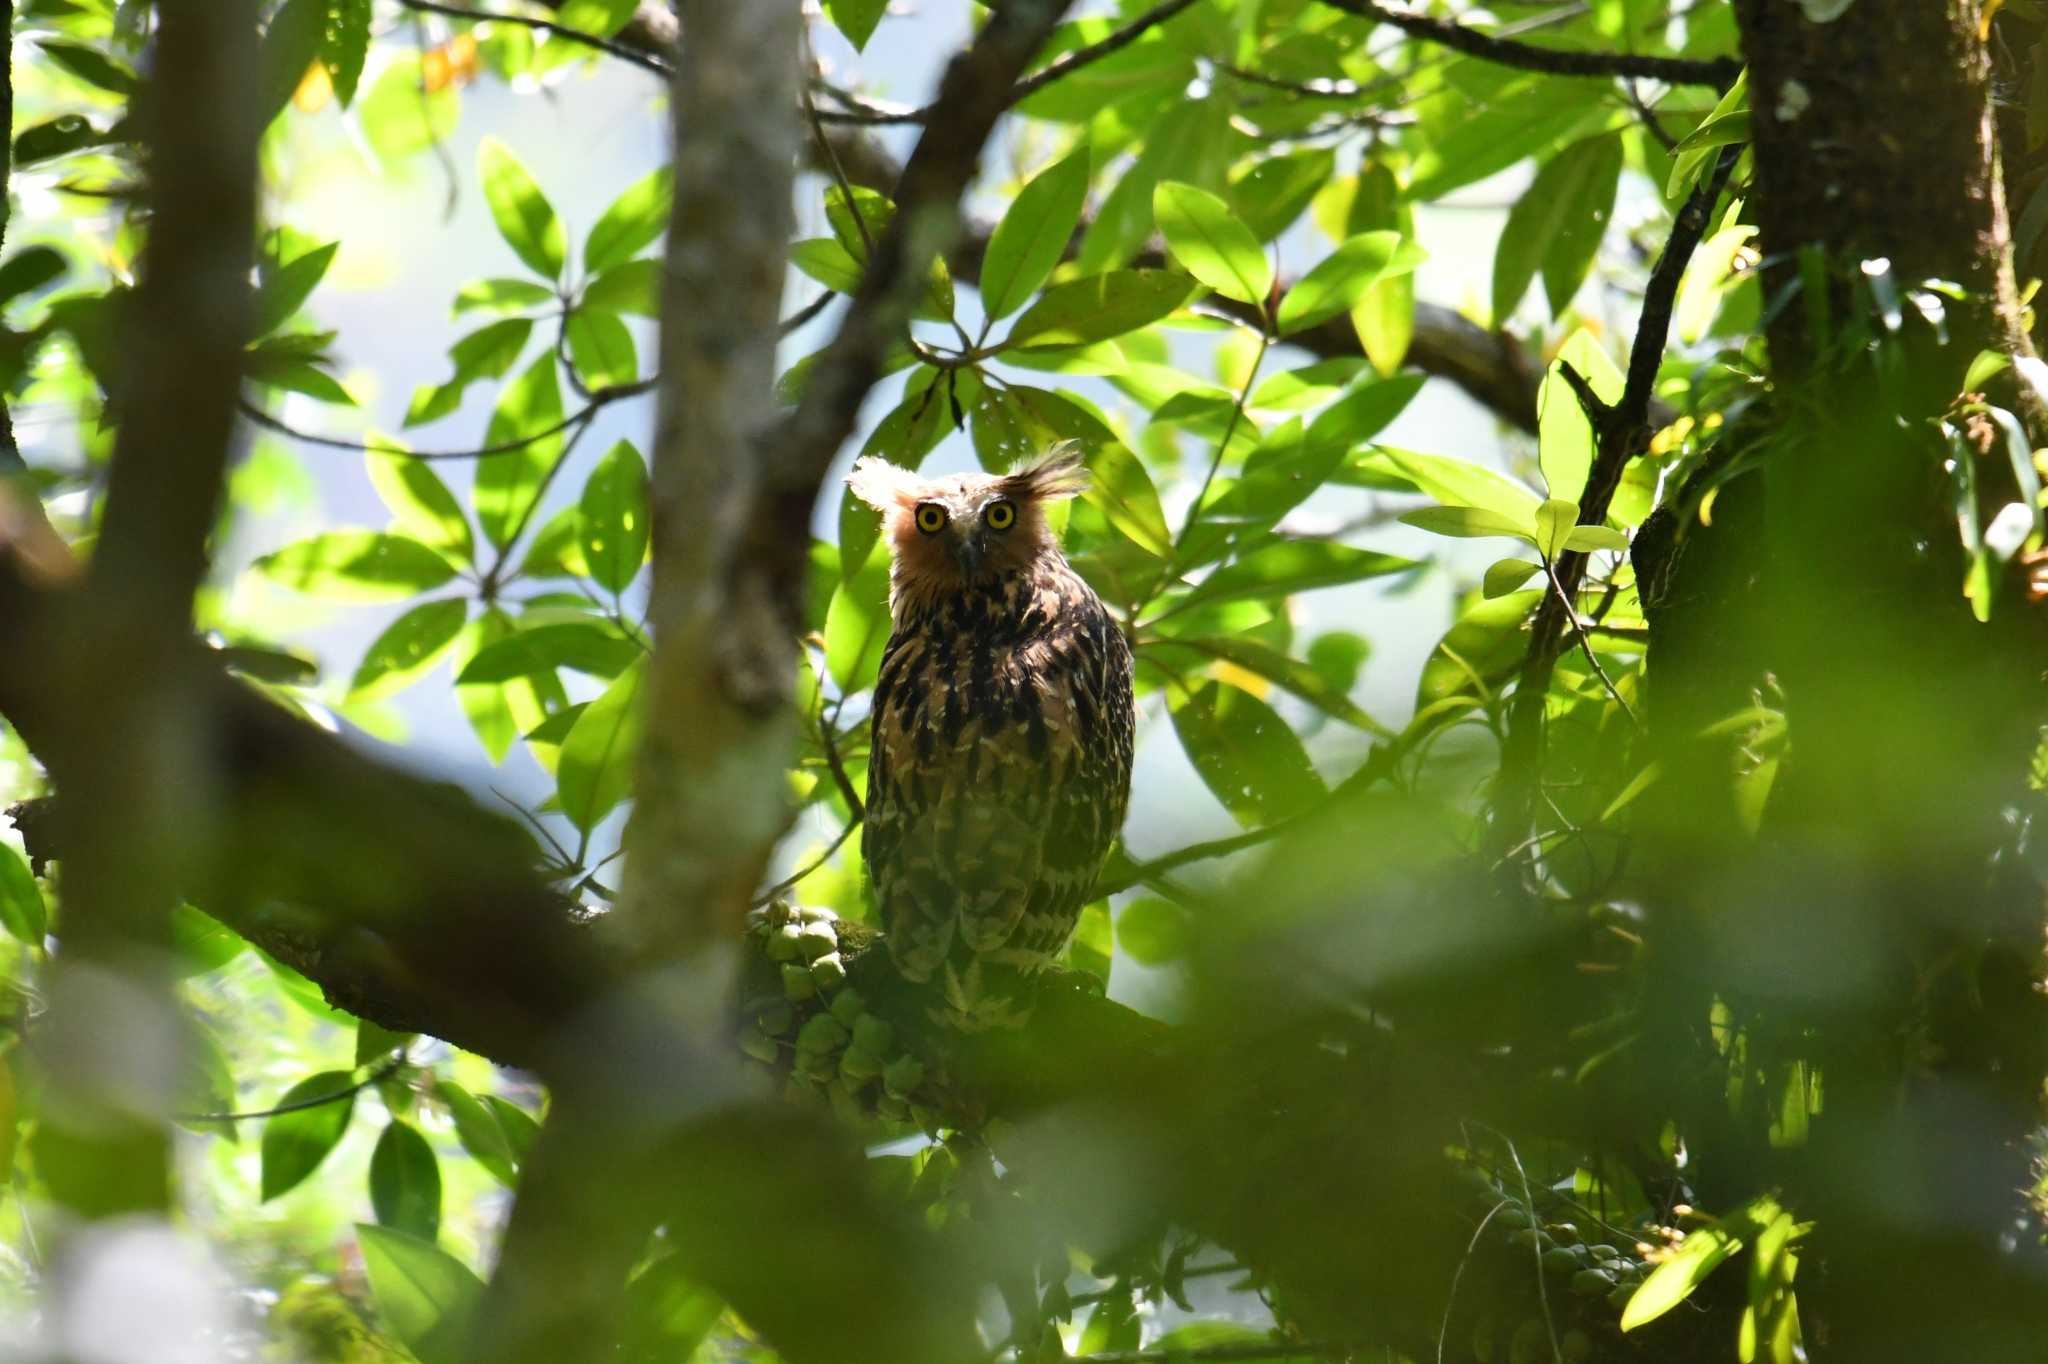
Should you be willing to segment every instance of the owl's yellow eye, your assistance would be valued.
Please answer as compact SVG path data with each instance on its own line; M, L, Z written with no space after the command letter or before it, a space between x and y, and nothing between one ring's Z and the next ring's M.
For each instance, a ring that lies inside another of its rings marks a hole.
M997 531L1006 531L1014 525L1016 518L1016 509L1010 501L999 500L989 504L983 514L984 523L990 528Z
M944 529L948 520L948 516L944 508L934 503L922 503L915 510L915 524L922 533L935 534Z

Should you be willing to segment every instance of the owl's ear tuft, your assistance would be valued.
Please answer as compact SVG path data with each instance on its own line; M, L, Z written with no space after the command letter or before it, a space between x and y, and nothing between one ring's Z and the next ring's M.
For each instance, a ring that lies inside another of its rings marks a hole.
M1044 501L1072 498L1088 490L1091 479L1078 442L1069 440L1058 443L1031 463L1010 474L1006 481L1012 496Z
M878 457L868 456L856 461L847 478L847 485L855 497L878 510L887 511L902 505L911 498L915 475Z

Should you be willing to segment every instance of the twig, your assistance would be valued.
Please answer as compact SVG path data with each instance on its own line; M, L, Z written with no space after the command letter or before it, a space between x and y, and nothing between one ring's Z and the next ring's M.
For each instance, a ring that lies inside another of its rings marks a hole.
M778 326L778 337L786 337L819 316L831 303L837 295L829 289L803 308L783 320Z
M811 92L810 83L808 79L800 85L801 102L815 142L845 202L846 210L852 218L863 247L862 265L874 258L875 244L869 227L856 199L837 150L825 133ZM816 58L811 52L806 29L805 46L808 65L816 69Z
M1735 57L1700 60L1546 48L1501 38L1462 24L1394 8L1374 0L1320 0L1329 7L1395 27L1410 35L1496 64L1562 76L1606 78L1648 78L1674 85L1704 85L1721 88L1733 82L1742 65Z
M245 399L238 400L238 407L243 416L260 426L309 445L362 453L377 453L427 462L472 460L521 450L535 443L592 420L600 409L614 402L645 395L659 383L658 377L593 391L588 404L549 427L509 441L473 449L430 452L411 451L398 446L375 444L306 432L288 424Z
M1214 457L1210 462L1174 544L1177 555L1195 526L1200 522L1205 502L1217 473L1228 452L1228 446L1242 417L1266 355L1272 343L1272 328L1267 324L1263 307L1260 311L1259 345L1218 443Z
M1268 842L1294 827L1296 819L1287 819L1236 835L1192 844L1144 863L1127 863L1120 868L1107 868L1094 887L1094 895L1098 897L1109 895L1158 878L1172 871L1195 862L1227 856Z
M841 849L863 822L859 817L848 821L828 847L803 867L761 893L753 902L755 908L763 907L822 867Z
M553 21L529 16L477 10L432 0L398 0L409 9L475 22L495 22L527 27L594 49L665 78L673 73L672 65L662 59L624 44Z
M1633 725L1640 725L1632 709L1621 695L1597 658L1584 625L1573 601L1565 600L1566 619L1577 637L1590 667L1609 695L1621 709ZM1565 591L1558 579L1554 562L1546 560L1543 569L1552 587L1562 599Z
M1182 1361L1246 1361L1308 1357L1343 1360L1365 1347L1355 1342L1296 1342L1272 1341L1224 1344L1187 1348L1110 1351L1074 1356L1075 1364L1176 1364Z
M1738 143L1723 150L1713 171L1693 192L1679 214L1648 283L1634 341L1623 396L1613 405L1606 404L1570 365L1562 370L1592 424L1597 449L1581 501L1580 521L1597 525L1604 521L1627 464L1645 448L1656 375L1666 342L1679 281L1743 149ZM1554 577L1555 594L1546 594L1532 622L1531 639L1508 716L1496 813L1501 839L1518 839L1528 819L1531 792L1541 760L1544 707L1563 631L1577 620L1576 595L1588 561L1587 553L1569 551L1559 556Z
M1510 1202L1504 1199L1494 1204L1485 1215L1475 1229L1452 1277L1440 1326L1436 1355L1437 1364L1444 1364L1446 1343L1458 1289L1464 1270L1471 1259L1486 1228L1498 1213L1510 1206Z
M1030 77L1015 82L1002 98L1001 109L1009 109L1050 85L1129 45L1143 34L1193 5L1194 0L1167 0L1097 42L1064 55ZM821 83L821 87L848 107L845 112L825 112L813 116L828 122L875 126L927 123L940 109L944 96L928 105L909 109L890 109L868 103Z
M400 1049L362 1079L334 1092L278 1105L271 1108L244 1112L173 1114L173 1120L185 1123L232 1123L238 1121L264 1119L317 1108L348 1099L365 1089L381 1082L409 1063L407 1050Z
M848 806L855 824L865 817L864 804L854 788L838 751L837 737L821 706L819 716L819 725L821 741L831 773L842 797Z

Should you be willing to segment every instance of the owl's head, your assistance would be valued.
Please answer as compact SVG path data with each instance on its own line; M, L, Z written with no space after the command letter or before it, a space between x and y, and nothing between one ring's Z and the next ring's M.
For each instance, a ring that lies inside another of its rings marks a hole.
M1089 478L1075 445L1063 444L1034 461L1006 474L969 473L929 480L873 456L856 461L847 482L854 495L881 512L892 558L895 595L935 595L1023 570L1035 557L1057 549L1044 515L1045 504L1084 492Z

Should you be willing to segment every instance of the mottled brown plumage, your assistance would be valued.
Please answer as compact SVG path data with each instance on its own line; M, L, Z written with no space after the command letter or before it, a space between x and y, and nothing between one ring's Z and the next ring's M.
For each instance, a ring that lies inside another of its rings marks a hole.
M1029 1014L1028 984L1065 946L1127 807L1133 736L1131 653L1104 604L1068 564L1043 516L1044 504L1083 491L1087 474L1077 458L1061 452L1008 475L969 474L929 481L877 459L861 459L848 482L856 495L883 512L892 561L892 630L873 695L871 761L864 854L893 959L905 977L941 988L943 1021L970 1031L1019 1023Z

